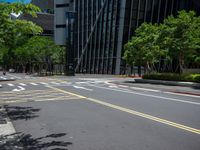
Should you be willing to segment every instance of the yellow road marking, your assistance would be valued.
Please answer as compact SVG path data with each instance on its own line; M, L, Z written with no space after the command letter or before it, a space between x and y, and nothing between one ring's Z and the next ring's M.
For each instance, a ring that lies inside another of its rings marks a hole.
M187 126L177 123L170 121L157 117L151 115L136 111L129 109L116 105L110 103L104 102L100 100L95 99L86 97L70 92L57 88L49 86L48 87L57 91L79 97L79 98L89 101L106 106L117 110L121 110L120 111L135 115L136 116L137 116L151 120L167 125L180 129L191 132L192 133L199 134L200 136L200 130L198 129L197 129Z
M4 94L8 95L13 94L15 95L18 94L33 93L40 92L41 93L42 92L53 91L51 90L25 90L27 91L22 91L16 92L12 91L8 92L0 92L1 95Z
M79 99L80 101L80 98L75 97L63 96L61 97L53 97L55 98L51 97L45 99L41 99L35 100L34 98L24 99L14 99L7 101L0 102L0 104L4 104L17 103L21 103L32 102L36 102L51 101L62 101L75 100ZM63 99L66 98L68 99Z

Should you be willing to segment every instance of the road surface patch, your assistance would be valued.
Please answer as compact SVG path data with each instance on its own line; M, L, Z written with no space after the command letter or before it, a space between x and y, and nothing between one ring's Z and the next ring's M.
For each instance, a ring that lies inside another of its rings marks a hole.
M89 85L97 88L98 88L110 90L119 92L123 92L131 94L139 95L141 96L152 97L156 99L154 100L161 99L162 99L175 102L188 103L186 104L200 105L200 102L194 102L192 101L179 99L166 97L162 96L152 95L150 94L140 93L128 90L129 89L120 89L120 88L118 89L103 87L93 85Z
M50 86L48 87L57 91L64 92L62 93L70 94L74 96L76 96L83 99L84 100L90 101L104 106L124 112L137 116L160 123L177 128L186 131L200 135L200 130L198 129L183 125L178 123L163 119L163 118L156 117L151 115L140 112L130 109L113 104L105 102L100 100L87 97L77 94L60 89L54 87L50 87Z

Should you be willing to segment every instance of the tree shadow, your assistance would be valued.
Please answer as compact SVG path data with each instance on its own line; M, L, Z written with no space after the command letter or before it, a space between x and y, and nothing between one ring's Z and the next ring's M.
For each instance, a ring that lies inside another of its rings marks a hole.
M40 112L40 109L36 109L32 107L27 107L15 106L11 106L5 105L4 107L7 113L8 117L12 120L28 120L33 119L37 117L40 117L36 114L39 110Z
M72 145L72 142L67 142L56 139L59 138L63 137L67 135L66 133L51 134L41 137L37 138L33 138L32 135L28 134L20 133L14 133L16 134L12 134L4 136L0 136L0 148L3 150L48 150L67 150L68 145Z

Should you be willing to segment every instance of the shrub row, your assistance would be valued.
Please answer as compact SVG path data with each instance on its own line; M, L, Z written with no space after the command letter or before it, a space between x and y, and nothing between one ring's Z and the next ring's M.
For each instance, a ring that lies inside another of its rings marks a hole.
M193 82L197 82L200 83L200 74L182 74L166 73L155 73L153 74L147 74L143 75L143 79L147 79L160 80L175 81Z

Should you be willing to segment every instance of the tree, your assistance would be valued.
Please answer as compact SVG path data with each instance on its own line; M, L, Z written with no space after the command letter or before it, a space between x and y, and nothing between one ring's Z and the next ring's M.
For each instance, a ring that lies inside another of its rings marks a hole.
M34 35L39 34L42 32L42 28L38 26L32 22L24 20L20 20L16 18L11 18L11 13L20 14L29 14L34 17L37 17L36 12L39 12L40 10L38 7L31 4L17 3L7 4L9 3L0 3L0 41L1 47L5 48L7 49L6 53L4 53L2 58L5 65L5 63L9 66L14 63L15 58L14 54L14 50L19 46L23 44L28 39L30 35Z
M200 18L195 16L195 12L191 11L187 13L186 11L180 11L177 17L171 16L166 19L165 18L164 24L165 28L164 29L165 32L162 33L164 33L163 40L165 44L164 44L169 51L169 56L173 59L177 59L178 63L176 72L178 68L180 73L182 73L185 64L189 62L187 60L193 61L192 60L192 59L196 53L196 50L200 48Z
M146 66L148 70L152 70L149 68L153 68L154 64L158 62L164 57L165 63L169 63L171 67L176 66L176 68L170 70L177 72L182 73L185 66L194 63L200 63L200 17L196 17L196 13L192 11L188 12L184 11L180 11L177 16L178 17L170 16L164 20L164 23L157 25L156 23L155 25L144 23L137 29L136 28L135 34L129 42L124 47L125 51L124 58L128 63L135 63L142 62L142 64Z
M33 36L25 43L21 46L17 48L15 52L16 58L16 59L23 67L23 71L27 70L26 69L27 64L38 63L46 64L47 68L52 64L57 63L64 63L62 62L64 59L64 48L60 47L61 46L56 45L52 39L48 37L37 36Z
M151 24L143 23L137 30L136 28L135 34L129 42L124 46L125 52L124 57L123 57L127 62L128 64L133 65L141 65L146 66L147 70L150 71L154 68L154 64L158 62L160 57L164 54L164 51L161 51L159 45L157 44L157 40L159 36L159 27L157 24L153 25Z

